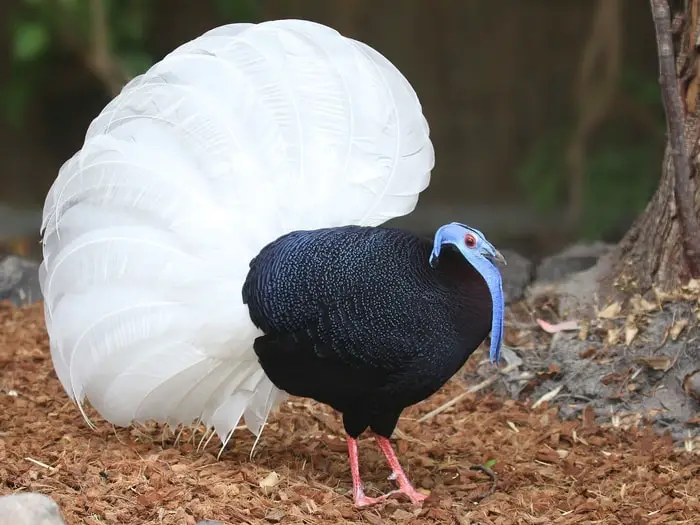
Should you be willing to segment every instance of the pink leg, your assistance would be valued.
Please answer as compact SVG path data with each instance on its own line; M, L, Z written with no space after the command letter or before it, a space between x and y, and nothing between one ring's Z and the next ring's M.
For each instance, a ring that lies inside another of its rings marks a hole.
M401 466L390 442L386 437L376 436L376 440L379 447L385 456L390 467L393 473L393 477L399 485L399 491L409 497L412 503L419 506L428 496L419 492L414 489L404 472Z
M373 498L367 497L364 493L360 476L359 469L358 444L356 439L347 436L346 440L347 440L349 459L353 486L353 496L354 502L357 507L362 507L372 505L384 499L383 497L377 498Z

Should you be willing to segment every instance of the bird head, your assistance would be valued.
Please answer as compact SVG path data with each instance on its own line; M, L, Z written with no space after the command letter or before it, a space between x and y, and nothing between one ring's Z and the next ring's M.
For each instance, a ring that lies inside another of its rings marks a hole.
M490 355L491 363L497 362L500 356L501 345L503 334L504 302L501 274L494 262L506 263L505 259L486 238L479 230L460 223L450 223L439 228L436 232L429 262L432 267L437 266L441 249L445 245L453 245L474 268L481 274L489 289L492 300L492 321Z

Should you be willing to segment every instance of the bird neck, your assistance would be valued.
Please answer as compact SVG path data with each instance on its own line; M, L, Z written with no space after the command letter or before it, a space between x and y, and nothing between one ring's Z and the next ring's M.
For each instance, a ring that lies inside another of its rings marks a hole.
M426 250L427 256L424 256L424 266L430 274L430 279L445 292L459 312L459 316L470 324L479 326L483 325L487 333L491 329L492 307L492 297L485 279L477 269L463 257L456 248L447 245L442 248L436 267L431 267L428 261L430 251ZM474 332L480 333L481 329Z
M477 269L452 245L444 245L440 254L439 258L435 267L431 267L427 258L424 263L431 268L433 277L441 283L445 285L456 286L461 288L465 286L470 288L476 286L485 289L488 296L488 288L483 277Z

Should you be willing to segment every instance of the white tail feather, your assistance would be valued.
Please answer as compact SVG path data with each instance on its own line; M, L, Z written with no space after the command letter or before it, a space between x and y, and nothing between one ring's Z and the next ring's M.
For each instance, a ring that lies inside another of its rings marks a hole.
M357 224L374 226L412 211L422 190L427 187L435 158L428 128L415 92L396 68L378 52L327 27L303 20L221 26L183 45L127 85L90 124L83 148L64 164L46 198L42 223L44 258L40 272L53 364L66 392L81 405L86 396L102 416L118 426L153 419L176 426L198 420L213 428L225 444L243 417L249 430L259 437L271 411L284 397L264 374L253 351L253 340L262 333L252 324L240 294L250 261L265 244L292 230Z

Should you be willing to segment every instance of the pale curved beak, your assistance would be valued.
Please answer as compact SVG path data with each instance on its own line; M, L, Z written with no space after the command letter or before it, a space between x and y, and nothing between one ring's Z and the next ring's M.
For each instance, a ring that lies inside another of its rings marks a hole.
M495 250L495 252L494 259L505 266L507 265L507 262L503 255L497 250Z
M507 262L503 255L497 250L491 246L489 251L483 253L483 255L495 262L497 262L507 267Z

